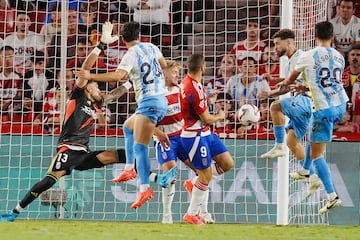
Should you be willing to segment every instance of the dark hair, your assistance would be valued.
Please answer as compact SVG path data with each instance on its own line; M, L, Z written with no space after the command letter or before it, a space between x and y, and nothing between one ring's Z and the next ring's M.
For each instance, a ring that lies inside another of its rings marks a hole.
M353 4L353 8L355 8L356 2L355 4L355 0L342 0L338 1L339 6L341 3L342 2L352 2Z
M317 23L315 26L315 37L316 37L320 40L329 40L332 38L333 34L333 26L330 22L326 21L324 21Z
M255 65L257 62L254 57L248 56L247 56L241 59L241 63L243 63L245 61L253 61Z
M278 31L272 36L273 40L275 38L280 38L281 40L290 39L295 39L295 35L294 31L293 31L290 29L282 29Z
M16 15L16 16L23 15L27 15L29 18L30 16L29 12L22 10L17 10Z
M193 54L188 58L187 63L188 70L191 74L192 73L196 72L200 70L201 66L203 66L203 65L205 61L204 56L200 54Z
M0 52L8 50L10 50L14 51L14 48L12 46L6 45L0 48Z
M45 60L45 55L44 53L40 51L36 51L33 56L32 59L33 63L35 64L40 62L44 62Z
M360 44L353 44L350 49L349 52L353 50L360 50Z
M138 39L140 32L140 24L137 22L134 21L124 24L123 30L122 34L124 41L129 42L133 41Z

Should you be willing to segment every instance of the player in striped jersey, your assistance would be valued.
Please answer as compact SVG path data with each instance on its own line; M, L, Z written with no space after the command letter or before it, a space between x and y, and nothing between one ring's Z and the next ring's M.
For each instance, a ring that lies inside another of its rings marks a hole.
M228 150L221 140L215 134L210 132L209 124L225 118L225 113L221 110L213 115L209 113L208 108L206 94L204 87L201 83L203 74L206 68L204 56L195 53L188 58L188 73L182 81L181 94L181 108L184 118L184 126L181 134L181 138L184 148L188 152L189 158L197 172L198 177L192 189L190 204L186 214L184 215L183 220L189 224L203 225L204 223L199 214L201 205L206 203L208 196L208 185L213 176L217 176L227 171L233 167L233 160ZM217 163L212 168L212 159Z
M340 199L335 191L328 166L325 159L324 154L326 147L326 143L331 141L332 137L333 128L337 121L343 119L346 109L346 104L349 99L343 87L341 78L345 65L345 61L342 55L338 51L330 46L334 37L333 28L332 24L327 21L316 23L315 30L315 36L317 43L317 47L304 53L297 62L295 68L292 72L289 77L279 84L280 87L289 87L289 85L294 83L299 74L303 73L304 78L309 89L314 103L314 108L310 122L309 130L310 152L311 162L306 159L302 169L298 170L300 175L309 174L309 166L313 163L327 193L327 200L325 204L319 211L321 215L341 205ZM299 88L295 87L296 90L303 91L303 87Z
M130 206L134 209L140 207L147 201L155 195L149 185L150 160L148 154L148 146L152 138L157 122L161 120L165 115L167 110L167 101L164 95L166 92L165 81L163 75L162 68L166 67L166 61L158 47L150 43L143 43L139 42L140 25L136 22L129 22L124 25L122 36L128 49L116 71L102 74L91 74L89 71L81 69L75 73L82 78L103 82L117 81L125 83L129 77L135 89L135 98L138 104L135 114L126 120L123 127L125 136L125 140L126 158L128 162L125 166L124 172L126 175L128 171L134 172L135 159L137 159L137 168L140 179L140 190L137 200Z
M170 144L170 146L163 146L158 138L154 136L155 142L156 157L164 172L169 171L175 167L177 158L178 158L188 166L192 168L192 166L188 158L187 152L185 151L181 142L180 135L184 122L180 104L180 88L178 84L180 65L175 61L167 60L167 66L164 70L165 81L168 91L166 95L168 103L168 107L166 115L157 125L157 136L160 131L168 136ZM175 180L167 187L162 189L163 216L162 223L166 223L170 224L173 223L171 207L175 192Z
M301 142L306 133L310 120L312 109L312 100L307 94L300 94L296 96L288 96L279 100L275 100L271 105L270 110L271 115L274 126L275 146L267 152L261 155L261 157L267 159L285 156L285 116L289 117L288 130L286 140L287 145L300 163L304 164L304 158L310 154L305 154L305 149ZM272 35L276 50L279 56L286 56L288 59L285 75L288 76L294 68L303 51L299 49L298 50L294 44L295 34L291 29L283 29ZM296 173L291 173L290 176L295 179L300 180L309 181L310 183L307 196L310 196L322 185L318 177L315 173L311 164L309 174L303 176ZM266 98L271 97L286 93L291 90L288 88L280 88L267 92L263 92L257 97ZM272 79L271 75L266 74L265 77L270 81L280 82L285 79ZM304 80L302 77L298 77L296 81L300 84L304 84ZM306 151L310 151L310 145L306 144Z

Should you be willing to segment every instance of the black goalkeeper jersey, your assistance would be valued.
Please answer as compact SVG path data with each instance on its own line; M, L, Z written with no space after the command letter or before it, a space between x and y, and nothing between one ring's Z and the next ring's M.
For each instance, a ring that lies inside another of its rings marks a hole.
M70 99L67 105L61 133L58 142L58 148L64 144L72 146L84 147L88 150L88 146L90 135L95 123L97 107L96 103L92 102L86 97L84 89L75 88L71 95Z

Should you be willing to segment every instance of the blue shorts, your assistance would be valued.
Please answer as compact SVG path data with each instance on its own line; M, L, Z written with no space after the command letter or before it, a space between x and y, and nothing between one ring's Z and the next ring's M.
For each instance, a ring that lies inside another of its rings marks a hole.
M161 95L159 95L155 96L147 97L143 99L138 103L138 107L135 112L137 114L141 114L147 117L148 118L155 124L161 120L162 119L163 119L167 112L167 100L165 96Z
M297 95L299 96L290 97L280 100L280 105L281 103L283 113L289 118L289 122L287 128L289 129L293 129L295 133L298 140L301 140L305 136L307 128L309 125L312 114L312 102L311 98L303 95Z
M228 151L226 147L223 143L218 136L212 133L206 136L200 136L201 132L200 131L196 137L189 138L181 137L182 142L185 149L189 154L189 158L193 165L195 169L200 169L198 170L206 169L211 166L212 158L220 154Z
M189 159L188 154L185 150L182 144L180 136L171 136L170 138L169 136L170 144L171 144L169 148L165 148L157 141L156 140L154 146L155 144L156 156L158 161L160 165L162 165L167 162L170 161L179 159L184 162L185 160Z
M333 128L336 123L344 118L345 113L346 109L346 103L343 104L329 109L321 110L314 112L313 111L313 116L310 122L309 137L310 142L320 143L321 142L330 142L332 139Z

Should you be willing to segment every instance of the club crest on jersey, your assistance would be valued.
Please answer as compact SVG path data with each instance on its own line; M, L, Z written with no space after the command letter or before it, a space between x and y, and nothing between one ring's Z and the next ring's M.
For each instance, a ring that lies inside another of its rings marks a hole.
M84 106L80 109L88 115L93 117L96 116L95 111L89 107L88 106Z
M202 162L203 166L206 166L207 164L207 158L202 158Z
M165 161L168 157L166 152L165 152L162 153L162 157Z

